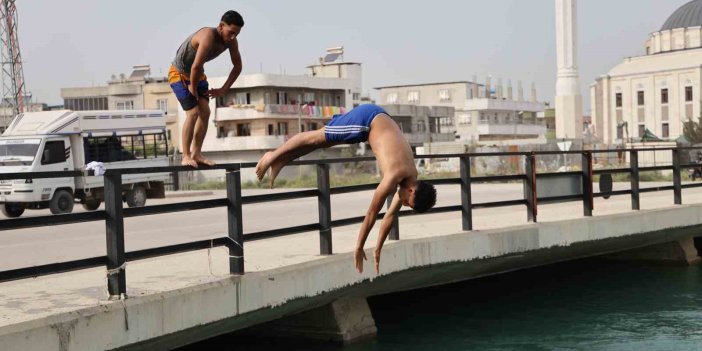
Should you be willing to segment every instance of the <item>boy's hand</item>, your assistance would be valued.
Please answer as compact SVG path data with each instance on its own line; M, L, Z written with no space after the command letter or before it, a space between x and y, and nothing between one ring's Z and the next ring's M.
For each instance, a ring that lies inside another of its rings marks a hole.
M196 102L199 98L198 93L196 88L195 88L193 84L190 84L188 88L190 92L195 98Z
M363 261L367 259L364 251L363 248L357 248L355 252L355 266L359 273L363 273Z
M226 92L224 89L220 88L218 89L213 89L209 90L207 94L209 98L210 97L216 98L219 97L224 96Z

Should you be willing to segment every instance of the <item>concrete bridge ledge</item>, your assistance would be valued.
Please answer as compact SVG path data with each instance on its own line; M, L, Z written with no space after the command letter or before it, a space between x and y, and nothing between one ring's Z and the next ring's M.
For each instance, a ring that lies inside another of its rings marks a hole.
M625 261L656 262L654 263L677 265L693 265L701 263L702 259L699 255L699 251L695 246L695 240L691 235L671 242L667 242L659 244L622 252L616 254L605 256L609 259Z

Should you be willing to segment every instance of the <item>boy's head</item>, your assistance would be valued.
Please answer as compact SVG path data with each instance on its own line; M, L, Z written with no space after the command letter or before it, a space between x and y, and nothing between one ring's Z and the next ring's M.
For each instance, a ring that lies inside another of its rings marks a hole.
M417 181L415 186L412 188L400 188L399 195L403 203L403 205L411 207L418 213L424 213L433 207L436 202L436 190L434 186L424 181Z
M220 23L218 26L218 31L222 37L225 43L229 44L233 42L236 38L244 25L244 21L242 16L238 12L231 10L225 12L221 19Z

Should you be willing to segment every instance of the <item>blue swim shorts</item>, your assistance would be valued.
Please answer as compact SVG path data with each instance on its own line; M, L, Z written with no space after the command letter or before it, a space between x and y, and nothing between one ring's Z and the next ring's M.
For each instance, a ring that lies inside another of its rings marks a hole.
M372 121L379 114L387 114L385 110L376 105L370 104L365 104L356 107L347 113L342 115L335 115L329 123L325 127L325 137L327 142L333 142L353 144L367 141Z

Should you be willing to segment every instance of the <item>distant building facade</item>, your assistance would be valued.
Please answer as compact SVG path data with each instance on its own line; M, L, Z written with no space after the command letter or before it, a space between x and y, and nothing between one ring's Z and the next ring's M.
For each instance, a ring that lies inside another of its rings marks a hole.
M546 127L536 118L537 113L542 112L545 105L536 101L536 90L532 88L531 100L525 100L521 84L515 97L511 84L505 89L500 81L494 89L488 77L486 84L464 81L411 85L391 86L378 87L381 104L388 105L444 106L454 108L454 118L445 117L437 121L443 132L453 132L457 141L491 144L497 142L507 142L511 140L532 140L536 142L545 142Z
M647 55L627 58L621 63L599 78L590 86L592 119L594 134L605 143L635 142L643 137L647 129L661 139L674 140L683 135L683 123L690 120L697 120L700 116L702 102L700 87L702 80L702 0L695 0L686 4L673 13L659 30L651 34L645 44Z

